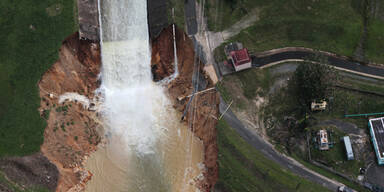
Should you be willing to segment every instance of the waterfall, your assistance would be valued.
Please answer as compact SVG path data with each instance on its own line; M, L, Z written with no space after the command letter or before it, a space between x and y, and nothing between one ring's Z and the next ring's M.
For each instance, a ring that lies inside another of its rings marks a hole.
M147 2L143 0L114 0L112 1L103 1L101 5L102 45L102 83L100 89L104 98L102 109L102 114L104 118L104 124L108 137L107 151L110 158L123 169L127 169L133 173L131 178L127 178L131 191L141 191L160 190L168 191L169 185L163 180L164 172L162 159L157 157L162 155L158 147L159 139L164 139L164 129L160 126L161 116L155 113L161 114L162 108L168 103L161 87L155 85L152 80L152 76L150 66L151 57L147 19ZM135 190L133 186L137 186Z
M159 84L153 83L150 65L151 57L147 17L147 0L100 0L99 5L101 32L101 50L102 60L101 85L98 91L102 95L101 113L104 129L106 144L91 156L87 167L94 174L86 190L94 192L99 191L119 191L138 192L157 191L162 192L186 190L184 191L196 191L191 183L196 176L200 174L199 164L203 159L202 145L192 134L187 127L179 122L180 116L177 115L165 93L165 88ZM193 152L193 157L186 155ZM191 138L197 140L191 143Z

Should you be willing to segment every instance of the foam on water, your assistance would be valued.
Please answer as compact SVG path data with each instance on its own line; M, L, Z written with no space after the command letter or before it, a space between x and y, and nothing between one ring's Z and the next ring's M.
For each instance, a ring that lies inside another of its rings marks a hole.
M154 110L162 107L166 101L162 88L155 85L152 81L150 71L150 57L148 41L138 40L128 40L130 41L106 42L103 43L103 61L102 84L101 89L104 95L104 103L102 108L103 115L105 118L105 123L108 128L107 130L112 133L124 137L126 142L126 150L133 150L141 155L150 153L154 153L154 147L162 130L156 125L158 120L153 114Z
M152 80L150 65L151 54L150 50L148 26L147 21L147 2L142 0L116 0L112 1L102 1L101 8L102 34L102 83L100 89L104 99L101 109L105 128L108 137L107 152L110 160L114 162L122 170L131 173L126 177L132 191L147 191L155 188L167 190L169 187L164 177L163 159L156 157L161 156L161 150L159 147L160 139L165 140L166 136L160 124L162 111L168 103L162 87L155 85Z
M98 91L101 96L100 110L107 144L92 155L87 165L94 175L86 190L94 192L101 191L127 191L131 192L164 191L179 191L183 188L187 191L194 191L194 187L186 183L200 173L196 165L203 160L202 145L196 138L191 137L192 133L187 127L179 122L180 117L176 113L165 94L164 87L153 82L150 65L151 55L147 19L147 0L107 0L99 1L100 5L102 69L101 78L102 83ZM192 152L196 155L190 158L187 154ZM190 138L197 140L191 143Z

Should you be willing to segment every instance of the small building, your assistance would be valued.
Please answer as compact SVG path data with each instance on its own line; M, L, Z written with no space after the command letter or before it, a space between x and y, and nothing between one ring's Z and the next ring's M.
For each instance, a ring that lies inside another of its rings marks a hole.
M344 136L343 139L346 151L348 161L349 160L354 160L354 156L351 143L349 136Z
M328 102L324 101L319 102L313 101L311 104L311 110L314 111L322 111L326 109L327 103Z
M329 146L328 135L326 130L319 130L318 134L319 150L329 150Z
M370 118L368 125L370 130L371 138L377 158L379 166L380 165L384 165L384 117L379 118L371 119Z
M230 52L232 62L235 69L235 71L240 71L246 69L251 68L251 64L252 62L247 49L245 48L239 50Z

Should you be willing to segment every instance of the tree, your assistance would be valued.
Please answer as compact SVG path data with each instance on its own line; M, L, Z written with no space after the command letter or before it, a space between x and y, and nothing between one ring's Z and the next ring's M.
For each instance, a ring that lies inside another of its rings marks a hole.
M299 65L289 83L289 89L297 99L301 114L306 113L309 109L311 103L316 100L322 100L328 98L332 92L334 86L338 79L338 76L336 72L333 68L326 64L323 64L327 62L320 58L311 59L320 63L315 63L307 61Z

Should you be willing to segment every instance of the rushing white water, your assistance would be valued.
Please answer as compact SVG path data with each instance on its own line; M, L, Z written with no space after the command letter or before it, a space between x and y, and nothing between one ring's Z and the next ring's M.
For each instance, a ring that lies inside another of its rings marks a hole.
M149 39L147 19L147 5L146 1L140 0L116 0L112 1L103 1L101 6L102 30L103 37L102 52L102 81L101 90L105 99L103 104L102 111L104 117L104 121L109 141L107 150L109 157L113 160L116 165L122 166L121 169L129 169L131 177L127 177L127 185L129 185L132 191L147 191L157 189L168 191L169 185L163 180L164 174L162 159L157 157L161 155L158 146L159 138L166 139L162 133L165 130L159 125L161 116L153 114L162 114L161 111L167 101L161 88L153 83L150 67L150 61L151 57ZM128 162L131 166L125 166Z
M107 142L106 146L98 151L99 157L91 158L90 170L95 174L91 181L92 185L88 187L87 191L132 191L136 192L159 191L178 191L182 189L191 188L189 182L200 173L195 169L202 159L199 142L194 146L185 141L191 135L187 128L181 130L181 125L168 100L164 93L163 87L153 82L150 66L151 55L147 19L147 0L106 0L100 2L100 13L102 41L102 73L101 77L102 83L99 90L103 98L101 110ZM192 157L186 157L188 153L197 154Z

